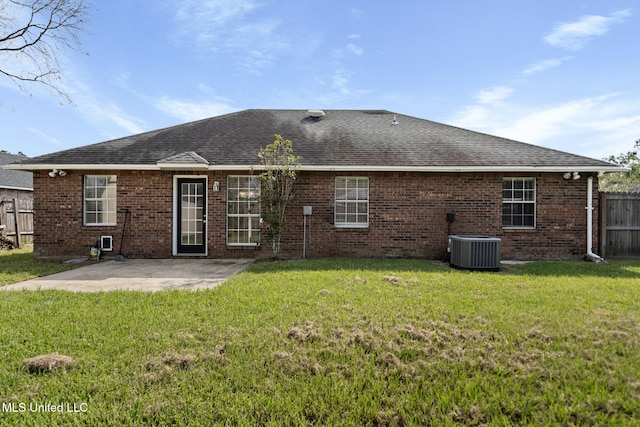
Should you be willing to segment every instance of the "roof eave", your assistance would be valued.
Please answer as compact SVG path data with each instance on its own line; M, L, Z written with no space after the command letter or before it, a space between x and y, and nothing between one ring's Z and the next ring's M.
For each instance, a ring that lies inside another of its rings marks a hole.
M27 191L32 192L34 188L30 187L22 187L16 186L0 185L0 189L13 190L23 191Z
M555 173L578 172L586 173L589 172L598 173L621 172L627 171L627 168L616 166L545 166L538 167L534 166L423 166L398 166L344 165L301 165L299 170L304 171L356 172L431 172L454 173L503 172L527 172L531 173L540 172ZM262 166L250 165L210 165L208 169L215 170L257 170L264 169Z
M157 165L157 169L162 170L208 170L209 166L208 164L184 163L177 163L173 162L167 163L162 163L158 162Z
M304 171L357 172L446 172L451 173L496 172L526 172L530 173L541 172L554 173L581 172L585 173L590 172L599 173L624 172L630 169L620 166L573 165L557 166L517 166L513 165L491 166L395 166L373 165L301 165L299 170ZM259 165L239 164L215 164L173 163L158 163L154 164L14 164L2 166L6 169L25 171L56 169L61 170L222 170L261 170L265 168Z
M19 164L14 164L3 166L3 168L10 170L30 171L54 169L61 170L160 170L160 167L156 164L26 164L23 163Z

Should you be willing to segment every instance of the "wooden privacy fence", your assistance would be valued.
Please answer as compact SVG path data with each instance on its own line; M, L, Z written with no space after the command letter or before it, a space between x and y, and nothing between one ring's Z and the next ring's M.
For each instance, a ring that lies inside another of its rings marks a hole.
M33 244L33 200L21 198L0 198L0 235L11 241L18 247L25 245L29 245Z
M631 258L640 257L640 193L601 193L600 238L600 255L604 257L612 257Z

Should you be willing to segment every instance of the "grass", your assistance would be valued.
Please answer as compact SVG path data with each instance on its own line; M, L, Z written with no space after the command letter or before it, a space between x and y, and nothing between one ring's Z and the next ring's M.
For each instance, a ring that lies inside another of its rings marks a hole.
M0 286L27 280L71 269L72 267L63 264L59 262L51 262L34 260L32 255L33 251L33 247L25 247L23 248L7 251L0 250Z
M621 262L599 265L581 262L537 263L509 267L501 273L479 273L450 270L441 264L422 260L324 259L256 264L218 288L199 292L172 291L155 293L125 292L82 294L54 291L0 293L0 401L6 410L0 417L13 425L457 425L637 425L640 418L640 262ZM73 358L74 366L35 374L22 363L28 358L56 352ZM56 413L28 410L31 404L74 405L87 411ZM27 405L25 412L6 413L10 403Z

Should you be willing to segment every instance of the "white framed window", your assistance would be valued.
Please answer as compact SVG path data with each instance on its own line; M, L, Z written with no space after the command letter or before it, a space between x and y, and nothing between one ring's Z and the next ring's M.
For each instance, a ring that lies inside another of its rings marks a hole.
M116 225L117 219L116 211L117 207L117 175L85 175L83 188L84 198L84 224L89 226Z
M503 210L502 219L503 227L508 228L534 228L536 224L536 182L535 178L503 178Z
M335 182L335 226L343 228L365 228L369 226L369 178L365 177L336 177Z
M227 181L227 245L258 245L260 242L260 216L261 178L258 176L228 176Z

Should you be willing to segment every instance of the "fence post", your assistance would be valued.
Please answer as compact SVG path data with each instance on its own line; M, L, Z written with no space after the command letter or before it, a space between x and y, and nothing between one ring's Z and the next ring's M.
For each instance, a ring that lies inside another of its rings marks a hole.
M13 198L12 200L13 206L15 231L16 245L19 249L21 247L20 240L20 232L19 223L17 202L16 198Z

